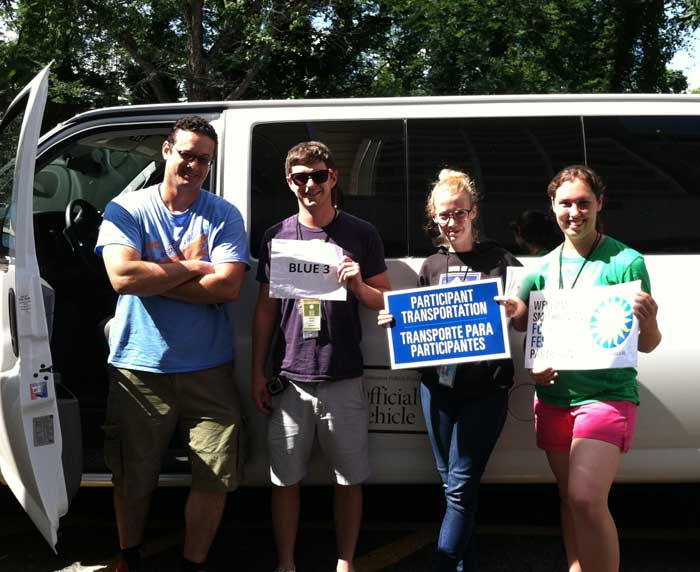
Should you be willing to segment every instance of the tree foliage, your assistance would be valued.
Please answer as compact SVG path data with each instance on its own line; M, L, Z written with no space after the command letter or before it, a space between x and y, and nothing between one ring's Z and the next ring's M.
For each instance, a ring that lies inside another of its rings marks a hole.
M565 92L663 92L678 88L677 76L668 78L665 67L683 40L684 28L671 16L669 2L650 0L466 0L459 2L448 0L386 0L383 5L393 18L392 44L387 69L401 92L451 94Z
M683 0L678 2L677 11L680 21L691 28L696 29L700 26L700 0Z
M667 65L689 30L698 23L698 0L286 0L0 0L0 9L6 32L0 26L0 105L6 102L41 67L54 59L51 98L64 106L63 114L84 108L128 103L234 99L335 97L376 95L493 94L550 92L658 92L683 90L686 86L682 73L667 71Z

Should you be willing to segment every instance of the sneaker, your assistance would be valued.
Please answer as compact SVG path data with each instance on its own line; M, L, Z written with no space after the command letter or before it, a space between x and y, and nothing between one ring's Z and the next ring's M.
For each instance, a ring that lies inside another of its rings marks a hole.
M279 567L277 568L276 568L275 572L296 572L296 569L294 568L283 567Z

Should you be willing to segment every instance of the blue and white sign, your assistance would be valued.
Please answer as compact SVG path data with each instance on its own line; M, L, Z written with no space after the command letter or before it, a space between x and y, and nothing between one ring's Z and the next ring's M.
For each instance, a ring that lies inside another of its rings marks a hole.
M641 288L641 281L636 281L617 285L563 290L545 290L538 292L531 292L524 367L539 370L549 367L562 370L582 370L633 367L637 366L638 321L631 308L636 294Z
M392 369L410 368L453 363L509 358L510 352L507 335L507 323L503 309L493 300L494 296L501 295L501 283L499 279L488 279L471 282L389 292L384 293L386 307L395 319L395 326L387 329Z

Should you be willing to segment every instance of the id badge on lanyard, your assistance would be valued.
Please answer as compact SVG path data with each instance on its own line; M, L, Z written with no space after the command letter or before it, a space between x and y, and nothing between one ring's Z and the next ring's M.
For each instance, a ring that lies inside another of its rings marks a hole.
M457 368L457 364L444 364L439 366L438 367L438 380L439 384L450 388L454 387L455 376Z
M300 306L302 319L303 333L303 339L317 338L321 329L322 311L322 305L320 300L316 299L300 299Z

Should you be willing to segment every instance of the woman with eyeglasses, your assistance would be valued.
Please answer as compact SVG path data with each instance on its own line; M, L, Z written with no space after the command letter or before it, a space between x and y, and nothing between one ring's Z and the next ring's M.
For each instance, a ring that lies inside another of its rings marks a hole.
M476 530L475 521L480 480L506 419L509 387L513 385L513 363L508 359L486 361L424 369L421 390L422 407L438 471L442 480L446 506L439 537L435 568L436 572L477 571ZM521 266L516 257L492 242L479 241L474 223L478 215L478 198L474 183L466 173L446 169L441 172L426 202L427 230L436 236L438 251L425 260L419 274L419 287L497 277L504 279L507 266ZM381 310L378 317L378 325L390 327L394 319L386 310Z
M608 508L608 495L623 454L629 450L635 425L639 389L634 368L554 371L551 367L530 373L536 383L535 424L538 447L544 450L559 487L563 535L570 572L618 572L620 562L619 545L616 527ZM661 342L661 336L656 319L658 307L650 294L649 278L642 255L603 233L599 216L603 206L604 184L598 175L587 166L575 165L565 168L552 179L547 190L556 220L564 236L564 242L544 257L532 288L526 286L525 291L549 289L564 289L610 285L640 280L642 289L636 296L632 308L639 321L638 351L650 352ZM499 298L516 329L523 330L527 327L527 306L520 298Z

